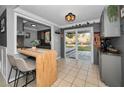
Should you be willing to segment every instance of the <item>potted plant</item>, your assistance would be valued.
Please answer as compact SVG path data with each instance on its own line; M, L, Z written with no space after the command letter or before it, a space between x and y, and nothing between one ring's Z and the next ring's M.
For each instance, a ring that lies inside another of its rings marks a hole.
M32 49L36 49L36 46L39 45L39 40L33 40L31 41L32 47Z
M107 14L110 22L112 22L116 21L119 16L118 7L117 5L109 5L107 8Z

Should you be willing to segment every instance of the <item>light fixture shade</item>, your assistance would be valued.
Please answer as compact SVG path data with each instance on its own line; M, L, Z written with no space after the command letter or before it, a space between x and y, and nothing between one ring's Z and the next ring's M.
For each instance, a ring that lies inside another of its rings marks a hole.
M72 13L68 13L65 17L65 21L66 20L69 22L74 21L76 16Z

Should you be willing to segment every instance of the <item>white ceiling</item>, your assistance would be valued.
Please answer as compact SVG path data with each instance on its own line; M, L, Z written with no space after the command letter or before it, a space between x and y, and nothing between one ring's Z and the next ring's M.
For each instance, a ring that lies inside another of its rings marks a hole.
M30 30L39 31L43 30L50 29L50 27L40 24L36 23L37 22L28 21L24 24L24 28ZM31 26L33 25L37 25L35 27Z
M33 21L25 18L19 17L17 17L18 20L17 21L18 25L23 22L24 24L24 28L25 30L38 31L49 29L50 29L50 27L39 23ZM32 25L36 25L37 26L32 26Z
M99 19L102 11L104 7L103 5L20 5L22 6L18 6L22 9L30 12L42 17L43 18L56 24L60 26L63 26L76 23L80 23L86 21L92 20ZM76 15L76 20L72 22L67 22L65 19L65 15L66 15L70 12L71 12Z

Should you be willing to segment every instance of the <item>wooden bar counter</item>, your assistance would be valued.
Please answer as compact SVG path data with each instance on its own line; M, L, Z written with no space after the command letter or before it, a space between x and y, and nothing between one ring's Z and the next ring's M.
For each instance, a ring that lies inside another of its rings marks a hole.
M56 81L57 77L57 65L56 58L57 54L55 50L40 49L36 49L34 50L30 48L31 49L18 49L18 52L28 56L31 56L36 58L36 86L39 87L46 87L50 86Z

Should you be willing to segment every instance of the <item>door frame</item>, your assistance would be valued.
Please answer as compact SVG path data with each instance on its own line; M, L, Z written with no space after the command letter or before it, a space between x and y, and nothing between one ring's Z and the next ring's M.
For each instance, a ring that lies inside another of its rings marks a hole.
M77 51L78 47L77 36L78 34L77 33L83 30L85 30L85 33L87 31L91 33L91 62L93 65L94 61L94 40L93 27L86 27L82 28L78 28L74 29L64 30L64 56L66 60L66 41L65 37L67 32L74 32L75 30L76 38L76 59L78 59Z
M77 39L77 31L75 29L74 30L72 29L72 30L66 30L64 31L64 57L66 59L66 38L65 37L67 32L75 32L76 38ZM76 49L76 51L77 51L77 42L75 43L75 49ZM76 52L76 56L75 56L77 60L77 52ZM76 40L77 41L77 40Z

